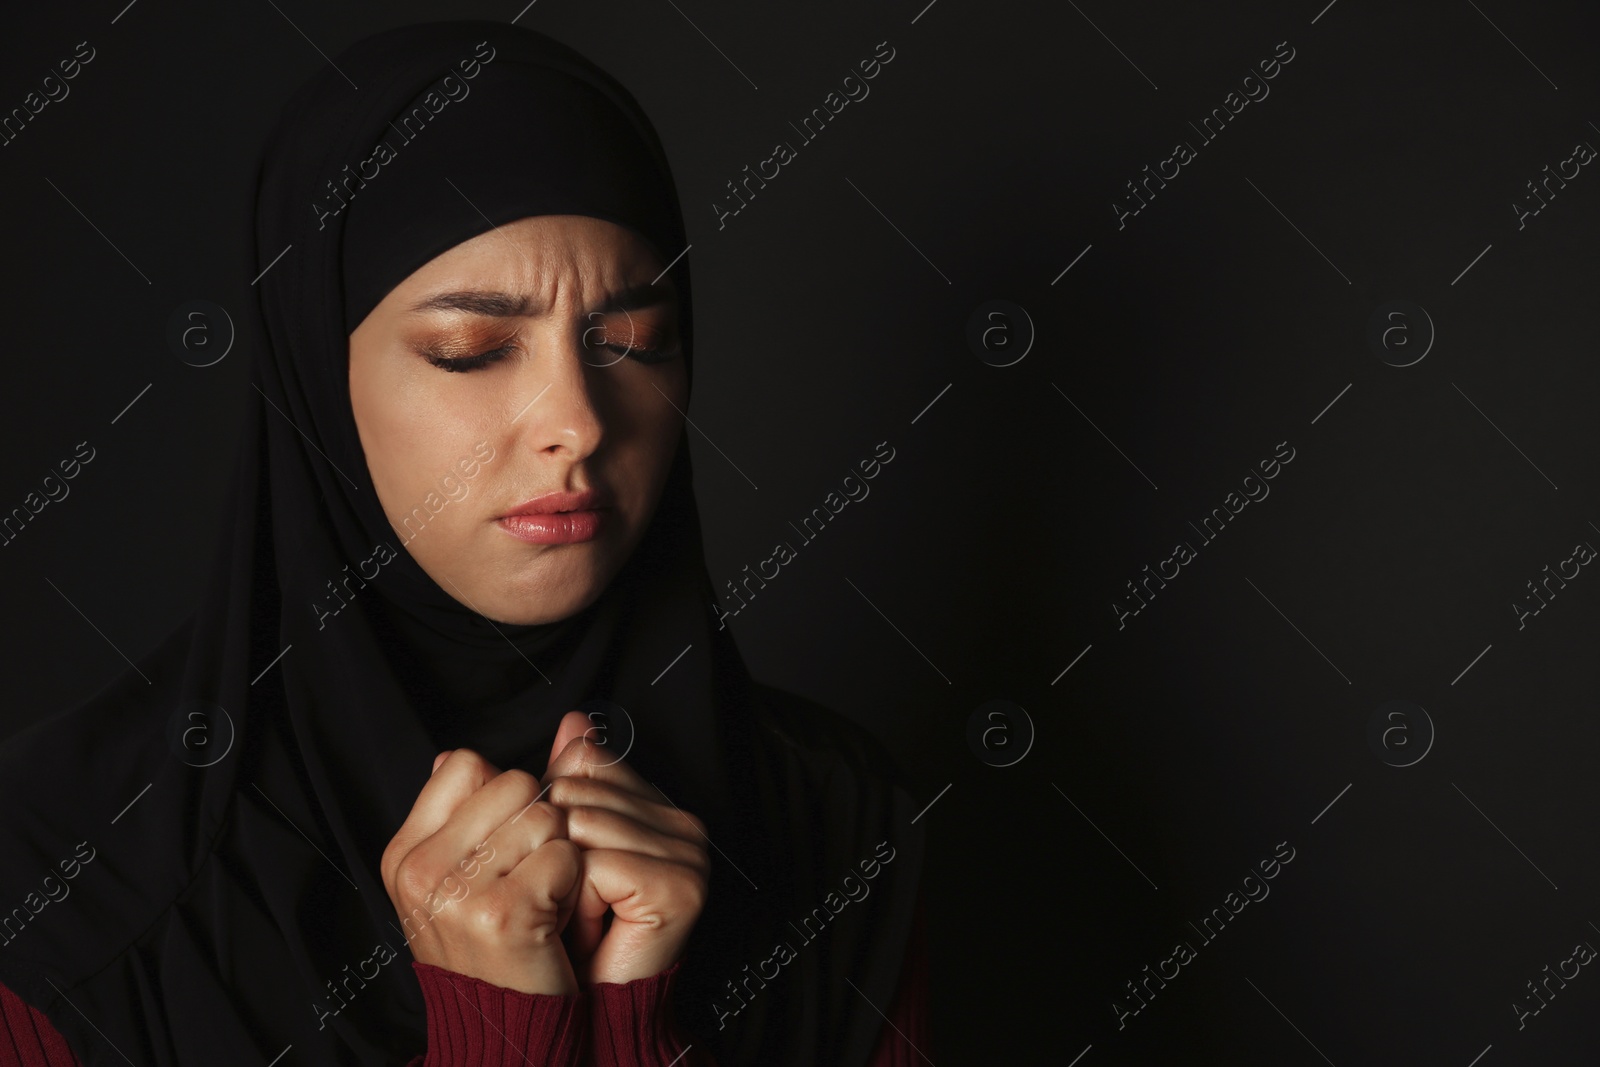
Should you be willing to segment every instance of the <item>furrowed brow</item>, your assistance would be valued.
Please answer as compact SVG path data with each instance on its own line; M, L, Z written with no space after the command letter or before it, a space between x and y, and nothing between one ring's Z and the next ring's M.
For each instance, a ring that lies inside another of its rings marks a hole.
M474 290L456 290L433 295L411 306L411 312L460 311L481 316L499 318L520 317L541 314L545 307L528 296L496 291ZM627 288L612 294L590 311L602 314L631 311L667 303L675 299L675 292L672 287L660 284L645 284Z
M535 313L536 309L530 298L502 292L470 290L459 290L435 294L412 306L409 310L415 312L454 310L485 316L499 318L523 316Z

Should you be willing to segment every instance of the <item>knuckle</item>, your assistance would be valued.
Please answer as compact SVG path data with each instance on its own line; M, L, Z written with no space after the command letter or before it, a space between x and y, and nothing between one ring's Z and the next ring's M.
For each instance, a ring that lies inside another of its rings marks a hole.
M566 828L569 836L575 835L582 836L593 831L597 828L597 809L579 805L559 810L563 812Z
M552 838L536 850L542 863L552 874L564 877L576 874L580 864L580 848L568 838Z
M479 934L497 939L510 926L513 910L508 901L500 894L487 894L481 896L465 913L466 923L470 929Z
M518 768L513 768L502 772L496 777L497 788L506 789L520 796L526 796L530 799L538 793L540 786L537 777L526 771Z
M475 750L467 748L454 749L445 762L453 762L465 765L467 769L474 771L481 772L492 766L484 756Z
M575 802L577 789L576 780L568 776L562 776L552 779L545 795L549 798L549 802L556 805L567 805Z
M541 903L552 908L569 892L580 876L581 865L580 848L567 838L553 838L536 849L537 863L535 882Z
M689 829L698 837L704 838L708 836L707 831L707 827L703 820L691 813L685 812L680 809L679 812Z
M417 859L411 854L400 861L392 874L392 882L402 899L409 901L423 900L433 892L436 882L433 871L423 862Z
M530 808L530 813L547 825L547 838L563 838L569 833L571 812L549 801L539 801Z
M403 855L400 851L397 838L391 840L385 848L380 859L380 872L382 879L387 886L392 886L394 873Z
M700 872L690 868L683 868L680 875L669 880L670 887L668 896L671 912L676 915L693 917L699 915L705 904L709 886L708 881Z

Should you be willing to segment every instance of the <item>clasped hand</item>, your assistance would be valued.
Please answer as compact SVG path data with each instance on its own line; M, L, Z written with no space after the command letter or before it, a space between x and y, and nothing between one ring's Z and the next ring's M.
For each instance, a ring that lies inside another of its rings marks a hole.
M408 817L385 849L380 865L382 878L416 960L526 993L570 994L596 982L622 983L657 974L680 958L705 902L710 872L704 823L675 806L589 734L590 722L581 711L562 718L543 780L518 769L501 771L469 748L441 752Z

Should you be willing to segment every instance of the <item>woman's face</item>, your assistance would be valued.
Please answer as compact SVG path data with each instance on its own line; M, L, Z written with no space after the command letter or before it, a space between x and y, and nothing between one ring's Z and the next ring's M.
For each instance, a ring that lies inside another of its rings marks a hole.
M462 604L495 621L517 624L552 622L582 610L598 597L641 539L660 497L679 438L689 385L678 334L675 291L657 256L635 231L584 215L526 217L458 244L411 274L371 311L349 338L349 385L355 420L379 502L401 542L426 573ZM514 517L541 496L589 492L598 499L546 502L551 514Z

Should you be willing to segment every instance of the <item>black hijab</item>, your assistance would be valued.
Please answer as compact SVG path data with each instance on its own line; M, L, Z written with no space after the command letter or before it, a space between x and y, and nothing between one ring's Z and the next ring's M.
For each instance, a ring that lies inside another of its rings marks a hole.
M347 387L347 333L392 286L438 253L497 225L535 214L587 214L639 231L672 267L686 354L692 346L687 242L666 155L645 115L624 87L572 50L534 31L491 22L442 22L391 29L353 45L293 95L263 153L255 191L254 252L264 266L243 339L253 349L253 391L221 540L200 608L150 654L83 704L26 729L0 751L0 980L46 1014L86 1065L266 1064L292 1045L283 1064L398 1064L423 1051L426 1041L421 993L377 866L443 747L474 746L498 765L542 773L559 718L569 709L603 709L628 762L711 829L712 889L673 989L678 1020L725 1064L864 1064L899 979L924 846L882 746L832 711L753 682L718 614L704 559L685 436L648 533L603 594L584 611L546 626L492 624L447 595L411 558L379 507L356 432Z

